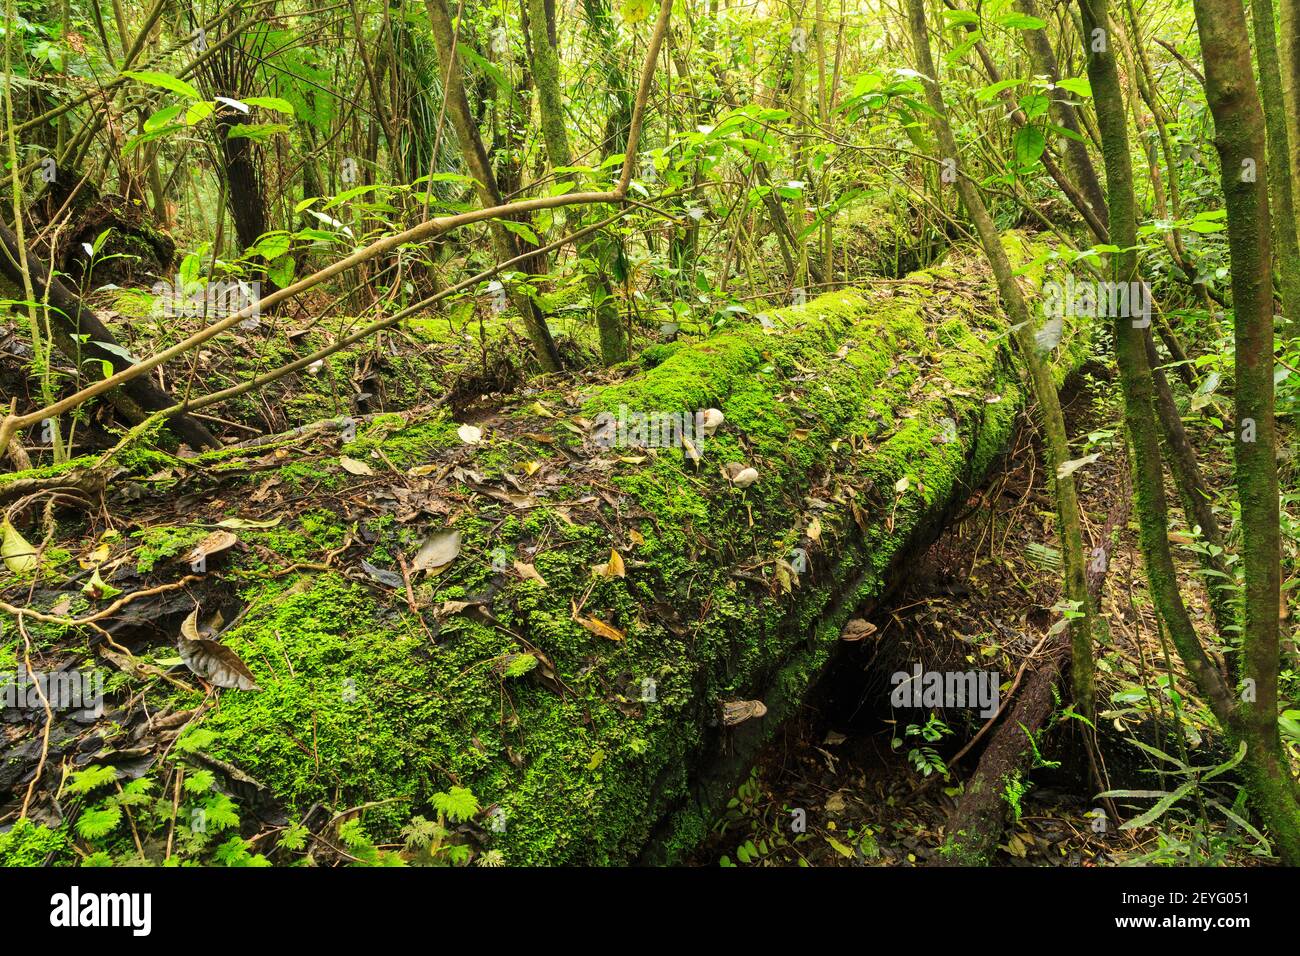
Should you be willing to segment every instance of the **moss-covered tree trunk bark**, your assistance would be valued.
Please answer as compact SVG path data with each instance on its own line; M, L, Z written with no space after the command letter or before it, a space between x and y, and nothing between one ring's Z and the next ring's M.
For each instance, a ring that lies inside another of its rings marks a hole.
M552 0L527 0L529 33L533 72L537 88L543 137L552 168L561 170L574 164L567 129L561 79L561 63L556 46L555 6ZM610 366L628 358L628 344L604 262L607 243L598 237L579 246L579 256L587 258L594 264L588 284L597 325L602 358ZM571 172L556 173L558 182L563 183L574 179Z
M1297 217L1297 231L1300 232L1300 0L1280 0L1280 72L1283 100L1285 107L1283 117L1286 125L1289 149L1288 166L1292 182L1293 200L1298 202L1292 213Z
M1290 165L1290 148L1285 105L1281 82L1278 47L1272 0L1252 0L1250 5L1259 80L1259 92L1262 98L1261 120L1266 132L1268 176L1267 181L1270 217L1276 248L1275 261L1289 333L1293 336L1300 327L1300 244L1298 240ZM1207 88L1210 83L1207 65Z
M1228 216L1228 234L1232 272L1236 422L1234 439L1236 488L1240 505L1245 582L1244 627L1239 672L1241 691L1234 713L1236 729L1248 748L1245 766L1251 795L1259 806L1285 863L1300 866L1300 803L1278 732L1280 569L1280 532L1274 403L1274 334L1269 184L1275 178L1247 174L1267 162L1265 120L1252 73L1245 15L1240 0L1195 0L1194 8L1206 64L1206 94L1213 116Z

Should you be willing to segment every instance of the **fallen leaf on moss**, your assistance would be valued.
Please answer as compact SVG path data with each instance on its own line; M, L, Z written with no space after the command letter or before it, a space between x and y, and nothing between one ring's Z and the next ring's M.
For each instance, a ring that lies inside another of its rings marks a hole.
M591 633L613 641L622 641L626 636L624 632L594 617L578 614L575 610L574 620Z
M275 527L281 523L283 516L279 516L275 518L262 521L238 518L230 518L217 522L217 527L237 530L242 529L267 529Z
M186 666L195 674L214 686L244 690L261 690L249 668L233 650L218 641L201 637L198 628L199 609L197 605L182 625L180 638L177 643L180 655Z
M543 588L548 586L545 580L536 569L533 564L519 561L514 561L514 569L523 579L537 581Z
M593 568L593 572L600 577L613 578L611 577L626 578L626 571L624 561L615 549L611 549L609 561L603 564L597 565Z
M471 607L481 607L483 603L474 601L454 601L450 600L443 603L435 612L435 616L438 620L442 620L453 615L461 612Z
M413 560L412 567L414 571L428 571L432 575L438 574L459 555L461 548L461 533L457 530L450 529L432 532L424 539Z
M360 476L373 476L375 471L367 464L363 462L347 456L342 456L339 460L339 464L344 470L353 475Z
M9 571L15 574L27 574L35 572L38 566L35 549L13 526L6 517L0 527L0 555Z
M96 600L106 600L121 594L122 590L112 586L103 581L97 566L91 578L82 589L82 593Z

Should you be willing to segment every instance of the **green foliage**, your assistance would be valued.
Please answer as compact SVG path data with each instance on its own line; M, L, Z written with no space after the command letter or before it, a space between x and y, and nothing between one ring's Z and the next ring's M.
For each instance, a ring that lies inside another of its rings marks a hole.
M459 823L470 819L479 812L479 804L473 793L467 788L453 786L449 792L440 792L432 795L431 802L440 815L445 815L450 821Z

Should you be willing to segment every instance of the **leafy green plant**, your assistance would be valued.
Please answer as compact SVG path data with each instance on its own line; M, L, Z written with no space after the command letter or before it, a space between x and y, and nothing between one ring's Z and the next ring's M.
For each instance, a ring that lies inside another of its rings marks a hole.
M946 763L936 748L930 745L937 743L945 736L951 735L952 731L940 718L931 714L924 725L910 724L903 733L906 738L919 738L925 743L919 743L908 752L908 760L915 769L925 777L937 772L947 781L949 773ZM905 741L895 737L891 744L896 750L902 747Z
M1129 738L1129 743L1168 766L1154 771L1160 776L1182 781L1171 789L1115 789L1101 793L1101 797L1155 800L1152 806L1122 824L1121 829L1130 830L1159 825L1162 837L1159 848L1128 862L1133 865L1148 863L1200 863L1221 861L1228 850L1241 846L1255 856L1272 856L1270 841L1246 818L1246 792L1240 784L1224 779L1224 775L1236 768L1246 756L1246 743L1242 743L1235 754L1220 764L1195 766L1135 738ZM1227 824L1223 833L1211 833L1209 811L1213 812Z

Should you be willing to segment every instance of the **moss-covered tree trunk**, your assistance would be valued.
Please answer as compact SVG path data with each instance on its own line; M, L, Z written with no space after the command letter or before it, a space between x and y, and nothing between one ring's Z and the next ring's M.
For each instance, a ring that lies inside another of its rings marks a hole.
M1300 805L1286 755L1278 735L1278 707L1280 578L1280 532L1274 404L1274 336L1270 210L1268 188L1273 176L1248 175L1267 163L1265 120L1252 73L1245 15L1239 0L1195 0L1194 8L1206 64L1206 94L1213 116L1227 209L1234 314L1235 426L1235 479L1240 506L1245 587L1244 629L1239 674L1242 686L1233 721L1249 750L1244 764L1252 796L1263 813L1285 863L1300 865Z
M1285 105L1280 76L1279 56L1272 0L1251 0L1251 13L1259 80L1259 92L1267 109L1261 109L1261 118L1266 134L1268 175L1267 179L1270 219L1277 250L1275 261L1289 332L1293 336L1300 327L1300 250L1294 206L1292 178L1290 174L1290 149ZM1207 88L1209 84L1209 70L1207 65Z
M706 835L757 750L797 708L839 646L845 621L869 609L910 566L1005 448L1026 397L1006 350L1004 321L978 259L958 250L949 264L895 283L825 295L799 307L771 311L769 325L742 318L701 343L658 346L612 384L523 395L496 408L477 443L468 445L445 410L359 422L354 442L292 457L275 478L319 490L307 514L288 509L274 528L241 527L240 542L195 590L205 612L236 596L243 611L220 639L252 669L261 693L226 691L202 720L209 753L259 781L296 820L321 801L340 810L366 803L367 830L386 841L451 786L470 788L482 808L474 841L519 864L679 860ZM138 573L172 582L177 558L252 494L268 445L192 461L182 469L205 489L186 526L140 539ZM403 522L353 505L390 480L395 489L424 488L455 510ZM427 533L459 532L458 555L435 576L421 578L411 562ZM139 689L180 712L203 701L162 684ZM339 459L370 460L373 453L397 471L359 477ZM695 432L695 413L720 408L726 418L710 436ZM755 468L757 479L743 487L722 474L730 462ZM1062 351L1072 365L1087 351L1072 331ZM601 414L630 427L600 438ZM729 702L754 716L740 723L723 721ZM392 573L344 572L364 558ZM282 575L265 573L278 556L299 563ZM327 567L317 561L342 546L353 550ZM671 424L691 437L698 462L688 454ZM149 482L159 466L150 456L140 479ZM48 592L37 603L46 612L58 595ZM413 598L397 583L409 571Z
M1225 714L1230 706L1230 692L1201 647L1181 596L1167 536L1168 512L1164 488L1153 380L1147 358L1144 333L1129 316L1115 316L1114 321L1116 361L1120 372L1126 427L1133 461L1135 505L1140 525L1140 540L1153 600L1194 680L1211 701L1216 713ZM1138 279L1136 255L1136 216L1126 114L1105 0L1080 0L1084 42L1088 51L1088 69L1102 141L1107 183L1109 234L1120 250L1110 256L1110 281L1127 283Z
M1283 115L1286 124L1289 149L1288 168L1291 174L1293 199L1298 203L1292 212L1297 218L1297 231L1300 232L1300 0L1280 0L1280 72L1283 100L1285 107Z
M567 129L561 79L561 63L556 46L555 6L551 0L528 0L528 21L533 72L537 88L543 137L552 168L561 170L574 164ZM603 361L611 365L628 359L628 344L604 262L608 242L598 237L579 246L579 256L592 260L593 268L588 285L596 320ZM558 182L563 183L574 179L571 172L556 173Z

